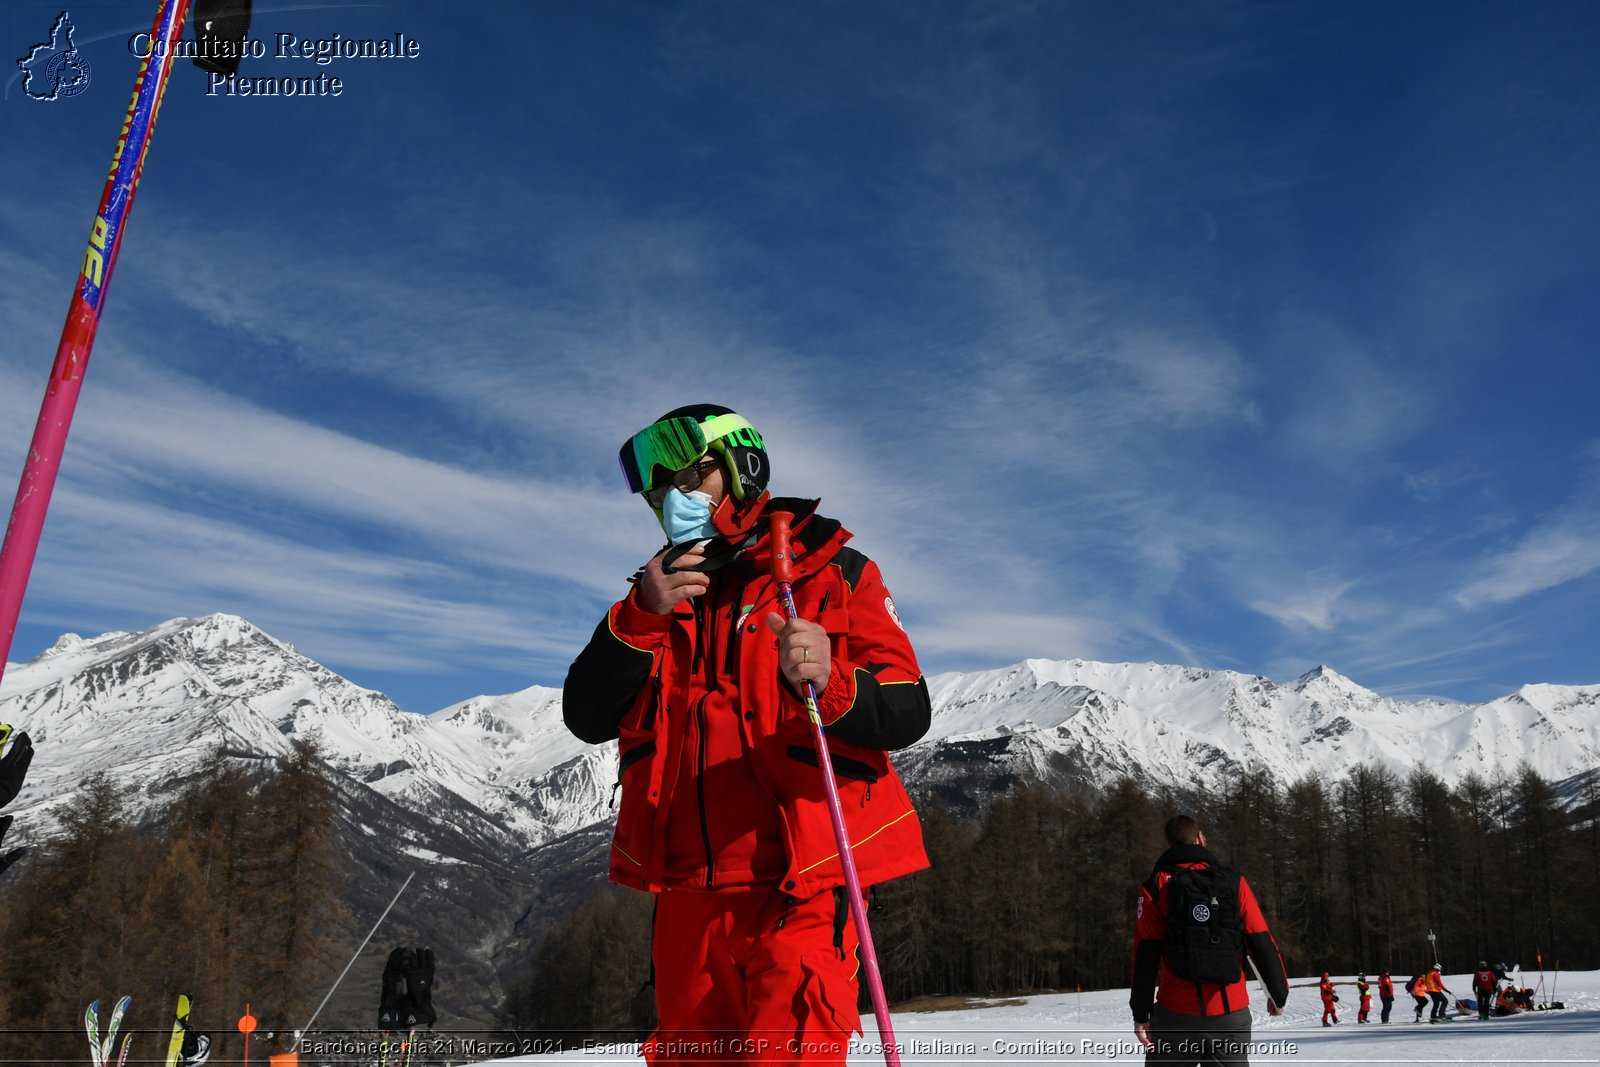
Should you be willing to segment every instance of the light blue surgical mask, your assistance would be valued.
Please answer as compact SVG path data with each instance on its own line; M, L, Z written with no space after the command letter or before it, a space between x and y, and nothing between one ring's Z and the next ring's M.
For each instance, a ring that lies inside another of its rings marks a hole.
M696 491L686 494L674 487L666 495L662 509L662 525L671 543L675 545L689 541L714 537L716 532L711 515L713 498L705 493Z

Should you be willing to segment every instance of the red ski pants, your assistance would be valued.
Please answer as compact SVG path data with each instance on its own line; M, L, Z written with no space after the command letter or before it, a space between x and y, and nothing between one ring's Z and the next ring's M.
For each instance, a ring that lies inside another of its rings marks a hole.
M802 902L777 891L762 888L707 892L668 890L658 896L652 947L659 1025L641 1050L649 1064L686 1065L800 1064L844 1067L851 1033L861 1030L857 1002L858 939L844 900L828 890Z

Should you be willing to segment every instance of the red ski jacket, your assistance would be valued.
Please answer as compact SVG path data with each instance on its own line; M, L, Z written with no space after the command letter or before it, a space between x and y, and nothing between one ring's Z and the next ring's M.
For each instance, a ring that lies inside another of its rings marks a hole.
M1168 924L1164 890L1173 875L1166 868L1181 866L1201 869L1219 865L1213 854L1200 845L1189 845L1170 848L1157 862L1153 876L1142 885L1136 916L1133 973L1129 1003L1136 1023L1149 1022L1152 1003L1158 1002L1165 1008L1181 1015L1208 1016L1224 1014L1247 1007L1250 998L1243 959L1240 979L1228 984L1203 983L1181 979L1171 971L1165 956ZM1239 908L1246 952L1253 961L1271 999L1281 1007L1288 996L1288 978L1278 950L1247 880L1239 878Z
M1392 979L1389 975L1385 974L1380 976L1379 983L1379 991L1380 999L1394 999L1394 984Z
M618 739L620 803L610 863L611 880L634 888L772 886L800 899L844 883L805 705L781 677L775 638L762 619L770 611L782 612L770 574L766 522L758 522L731 563L713 572L710 591L663 616L646 612L631 593L613 606L567 674L563 717L574 735L593 744ZM831 641L831 675L818 700L861 884L875 884L927 867L918 818L885 750L907 746L924 735L931 721L928 691L876 564L844 543L852 536L836 521L814 514L817 501L773 500L766 509L792 512L793 591L799 617L824 625Z

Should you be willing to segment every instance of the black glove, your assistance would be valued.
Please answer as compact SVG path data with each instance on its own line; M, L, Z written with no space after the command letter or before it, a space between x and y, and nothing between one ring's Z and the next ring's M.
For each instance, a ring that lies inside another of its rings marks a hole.
M31 740L26 732L18 732L13 737L10 747L0 759L0 808L10 803L17 795L21 788L33 755Z
M431 1028L437 1020L437 1014L431 1004L431 994L434 978L434 952L429 948L416 948L405 960L404 972L413 1025L422 1025Z
M181 1045L179 1063L182 1067L198 1067L208 1059L212 1040L209 1035L188 1029Z
M25 847L19 847L0 855L0 873L2 873L28 851ZM0 842L3 840L13 821L13 815L0 816Z
M406 990L407 985L406 971L416 966L413 950L397 946L390 954L383 973L378 1026L379 1030L396 1030L407 1029L414 1023Z

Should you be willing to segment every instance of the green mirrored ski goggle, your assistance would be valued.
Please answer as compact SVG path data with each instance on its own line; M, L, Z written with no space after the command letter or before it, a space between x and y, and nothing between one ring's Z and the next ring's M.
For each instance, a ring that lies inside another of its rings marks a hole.
M677 417L656 422L633 435L619 450L619 461L631 493L642 493L663 483L676 472L689 466L708 452L713 442L741 429L754 431L752 425L740 415L730 413L713 417L702 422L691 417Z

